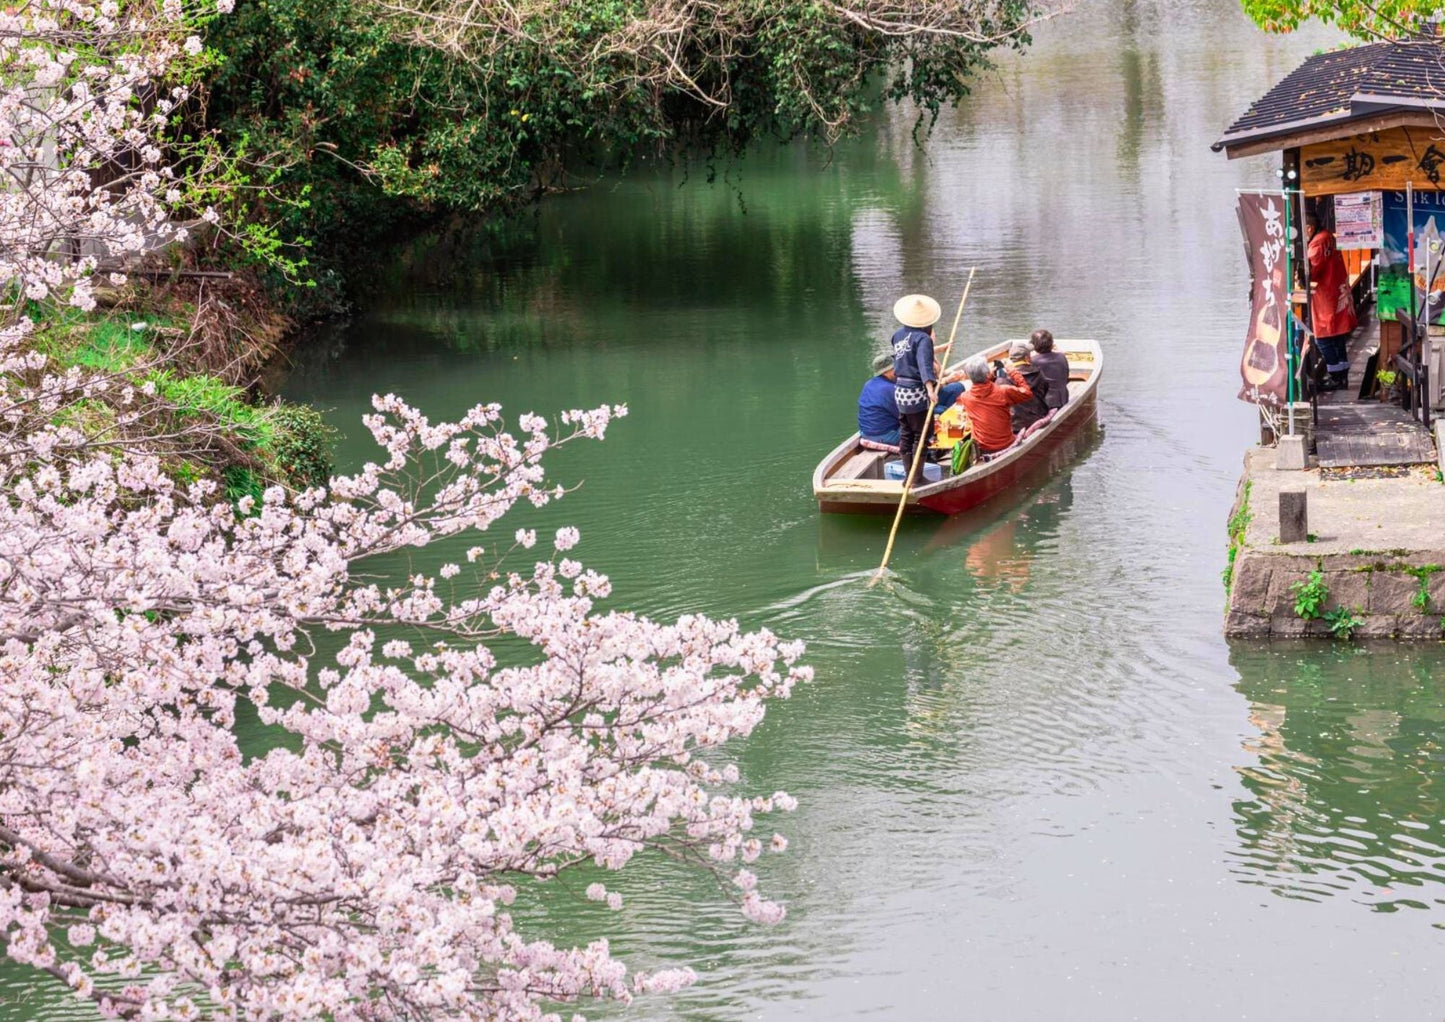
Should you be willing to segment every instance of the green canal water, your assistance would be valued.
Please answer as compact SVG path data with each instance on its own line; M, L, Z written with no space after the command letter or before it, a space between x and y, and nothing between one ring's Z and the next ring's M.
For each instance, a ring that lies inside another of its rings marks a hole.
M582 526L581 558L615 580L614 604L665 617L700 610L805 639L818 676L733 751L750 789L791 791L802 806L778 822L792 847L766 863L765 883L790 909L778 928L750 926L701 879L646 862L624 874L622 914L549 900L529 920L579 941L606 931L634 964L693 964L701 982L680 997L642 1001L631 1014L648 1019L1421 1019L1445 1018L1445 677L1441 648L1228 645L1221 636L1224 523L1254 412L1234 399L1247 282L1232 205L1236 188L1273 184L1269 160L1229 162L1206 147L1253 98L1330 38L1319 33L1277 40L1253 32L1231 1L1101 0L1042 30L1027 57L1008 60L916 150L909 117L896 113L830 159L793 148L721 168L650 168L555 201L503 232L450 234L413 247L378 279L372 300L352 322L319 335L282 384L288 396L317 402L345 432L344 467L371 456L358 420L372 391L396 391L438 419L490 399L521 413L625 401L632 410L603 443L560 451L553 470L580 490L525 524ZM879 519L819 518L807 485L812 466L848 431L869 355L888 333L891 301L906 290L930 291L950 310L971 265L980 267L959 349L1047 326L1059 335L1097 337L1108 351L1097 433L1072 470L978 517L906 523L889 586L866 588L887 530ZM4 1018L77 1018L73 1003L11 971L0 989Z

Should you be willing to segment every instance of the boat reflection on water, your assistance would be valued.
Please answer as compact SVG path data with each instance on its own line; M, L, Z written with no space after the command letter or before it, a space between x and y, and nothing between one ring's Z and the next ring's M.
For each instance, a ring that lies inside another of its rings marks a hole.
M1231 660L1240 673L1239 691L1249 700L1249 719L1258 731L1243 743L1249 759L1237 769L1248 796L1234 802L1234 820L1239 843L1230 868L1243 882L1261 885L1281 896L1311 901L1342 895L1384 912L1406 907L1439 911L1445 906L1445 788L1438 782L1445 767L1445 678L1431 675L1439 652L1394 646L1373 649L1275 643L1232 646Z
M976 583L998 583L1018 592L1029 580L1029 565L1040 541L1053 537L1073 504L1072 477L1102 443L1104 429L1096 420L1080 430L1070 449L1070 466L1061 472L1039 471L1023 479L1016 492L975 509L947 517L903 517L890 565L901 572L959 549L964 551L963 563ZM889 522L874 516L819 515L818 567L834 570L846 564L858 572L875 568L886 541Z

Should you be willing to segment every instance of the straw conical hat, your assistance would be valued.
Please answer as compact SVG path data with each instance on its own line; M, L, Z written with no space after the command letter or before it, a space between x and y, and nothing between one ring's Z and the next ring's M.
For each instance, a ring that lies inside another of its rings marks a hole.
M931 326L940 318L941 310L939 303L930 297L920 294L911 294L901 298L894 304L894 314L896 319L906 326L921 329Z

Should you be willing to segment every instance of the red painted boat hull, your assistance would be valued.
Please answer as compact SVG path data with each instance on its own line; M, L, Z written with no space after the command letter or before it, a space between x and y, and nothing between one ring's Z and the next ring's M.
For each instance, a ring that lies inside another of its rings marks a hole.
M1090 393L1070 422L1060 424L1060 428L1036 449L1025 453L999 471L976 482L934 495L922 495L916 503L910 502L906 513L914 515L940 514L951 515L971 510L997 498L1026 492L1031 480L1053 475L1064 469L1089 442L1097 421L1094 394ZM897 499L874 502L838 502L819 499L819 509L825 513L894 515L897 510Z

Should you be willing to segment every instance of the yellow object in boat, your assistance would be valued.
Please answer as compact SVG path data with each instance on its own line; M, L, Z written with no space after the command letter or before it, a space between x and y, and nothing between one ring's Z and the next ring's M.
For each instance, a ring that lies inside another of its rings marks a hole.
M954 404L936 417L934 445L939 450L950 450L960 442L971 434L971 427L962 404Z

